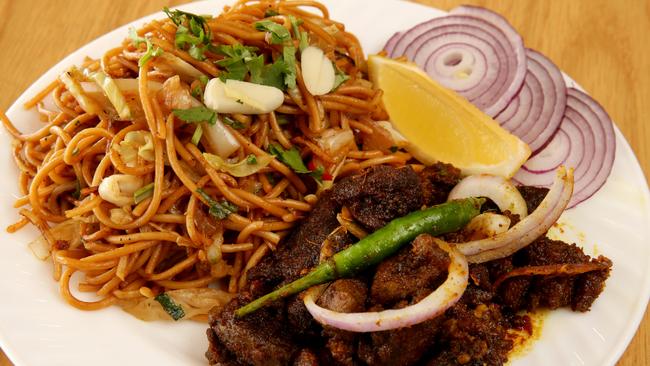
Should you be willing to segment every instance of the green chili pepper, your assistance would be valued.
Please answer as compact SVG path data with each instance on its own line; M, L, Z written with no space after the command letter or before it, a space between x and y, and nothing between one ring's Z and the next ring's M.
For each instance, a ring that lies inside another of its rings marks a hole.
M313 286L337 279L352 276L364 269L379 263L396 252L404 245L412 241L418 234L427 233L434 235L438 235L459 230L464 226L474 217L480 213L480 208L485 199L469 198L468 199L456 200L434 206L424 210L417 211L393 220L385 226L362 239L357 243L334 255L330 259L314 268L310 273L268 294L263 296L240 308L235 312L236 316L241 317L253 312L274 301L300 292Z

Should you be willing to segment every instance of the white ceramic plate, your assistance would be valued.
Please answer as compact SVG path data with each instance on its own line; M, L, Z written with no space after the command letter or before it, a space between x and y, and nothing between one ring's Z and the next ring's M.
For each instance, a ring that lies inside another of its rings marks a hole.
M203 355L207 348L206 325L190 321L180 322L142 322L116 308L84 313L69 306L59 297L57 283L52 280L50 265L37 260L25 246L37 235L36 230L26 229L12 236L0 230L2 246L0 254L0 345L17 366L56 365L202 365L207 363ZM514 360L512 365L614 365L635 333L647 304L650 290L650 197L645 179L632 150L617 129L617 147L615 164L606 185L593 197L564 215L564 239L575 241L590 254L604 254L613 260L614 266L605 291L597 300L589 313L574 313L564 310L551 312L544 322L541 337L527 354ZM326 0L332 17L345 23L348 29L358 36L366 52L377 52L394 32L407 28L426 19L444 14L438 10L406 2L366 0L348 1ZM22 110L22 103L50 82L69 65L78 64L86 54L97 59L106 50L118 44L127 34L127 25L103 36L78 50L55 66L28 89L8 111L8 115L18 127L24 130L37 125L34 112ZM0 184L0 227L4 228L19 217L12 203L17 196L17 170L11 157L9 135L0 128L0 175L6 178ZM188 4L181 9L201 14L217 14L228 0ZM150 19L164 17L160 13L136 21L130 26L138 26Z

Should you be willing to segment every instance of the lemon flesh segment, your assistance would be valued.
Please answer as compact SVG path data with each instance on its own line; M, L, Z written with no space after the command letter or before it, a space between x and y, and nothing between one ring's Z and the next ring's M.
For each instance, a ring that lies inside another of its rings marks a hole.
M383 101L392 123L409 142L408 150L419 160L428 165L438 161L452 164L461 169L464 174L479 174L484 173L498 175L510 178L530 156L531 152L529 146L498 125L495 121L458 94L439 85L413 63L402 62L379 56L370 56L368 62L370 78L384 92Z

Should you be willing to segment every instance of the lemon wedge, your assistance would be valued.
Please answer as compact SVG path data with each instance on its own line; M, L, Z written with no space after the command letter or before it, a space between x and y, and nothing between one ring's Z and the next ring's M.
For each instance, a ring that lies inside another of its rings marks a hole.
M531 151L527 144L505 130L496 122L458 94L443 87L433 80L414 63L397 61L389 58L374 55L369 57L368 64L370 78L376 86L384 91L383 100L391 121L396 128L409 142L407 150L423 163L430 164L439 161L452 164L461 169L464 174L491 174L510 178L530 156Z

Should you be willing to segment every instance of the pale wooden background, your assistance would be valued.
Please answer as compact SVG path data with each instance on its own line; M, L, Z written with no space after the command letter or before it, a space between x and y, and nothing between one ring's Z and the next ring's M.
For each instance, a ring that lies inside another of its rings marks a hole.
M650 124L648 120L650 97L650 48L647 41L650 31L650 2L646 0L628 0L622 1L596 0L416 0L445 10L463 3L479 5L495 10L505 16L523 36L527 46L538 50L548 56L577 81L596 99L601 102L616 122L634 149L647 177L650 173ZM32 0L28 1L0 0L0 108L6 110L25 88L63 57L95 38L118 26L159 10L164 6L171 6L186 2L182 0L152 0L144 1L122 0ZM650 322L647 314L632 343L619 362L619 366L633 366L646 365L650 359ZM0 366L11 366L10 362L0 350Z

